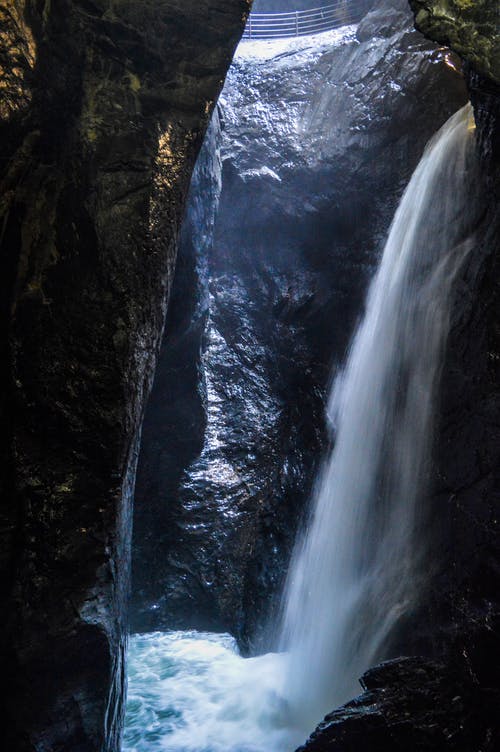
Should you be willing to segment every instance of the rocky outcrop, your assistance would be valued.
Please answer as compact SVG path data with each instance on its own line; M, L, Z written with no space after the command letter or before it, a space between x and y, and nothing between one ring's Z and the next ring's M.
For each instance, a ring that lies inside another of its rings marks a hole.
M489 172L492 164L497 165L500 160L500 7L495 0L482 0L476 3L469 0L448 0L444 2L410 0L410 4L415 14L415 24L428 38L447 44L461 56L465 63L468 85L478 127L480 143L485 169Z
M304 511L318 463L329 439L324 417L324 400L332 365L342 361L397 202L429 138L466 99L464 83L448 50L437 49L411 28L411 17L404 2L384 0L355 28L299 41L240 46L220 102L222 186L212 248L208 261L208 316L198 379L180 377L175 367L162 360L146 422L137 489L133 611L135 629L195 627L232 631L244 646L256 642L286 570L297 524ZM184 409L174 418L161 407L172 390L186 401L188 386L197 412L203 404L207 424L186 422ZM159 451L168 428L176 443L190 448L178 460L172 439ZM176 278L183 300L190 272ZM184 244L180 254L192 255L192 249ZM206 253L203 232L199 253ZM197 183L191 200L199 200ZM187 317L177 330L182 337ZM146 533L155 518L155 532Z
M441 664L422 658L400 658L380 664L366 672L360 680L364 692L357 698L327 716L307 742L296 752L358 752L365 749L375 752L399 752L403 749L419 752L469 752L476 750L491 752L497 748L498 739L495 728L495 708L498 703L498 694L477 688L466 674L453 671Z
M118 750L121 728L132 493L141 418L152 375L176 253L176 237L193 163L249 8L246 0L207 0L196 2L82 0L45 3L15 0L1 3L0 62L1 215L0 406L2 429L0 452L2 621L0 631L2 677L7 689L2 727L4 747L10 750Z
M472 64L479 73L500 86L500 10L497 0L408 0L415 14L415 23L422 33L434 40L447 45Z

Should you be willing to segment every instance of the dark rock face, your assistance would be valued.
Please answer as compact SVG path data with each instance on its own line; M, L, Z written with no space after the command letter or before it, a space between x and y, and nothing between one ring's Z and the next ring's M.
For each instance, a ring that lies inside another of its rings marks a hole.
M353 32L294 42L265 53L243 45L236 57L220 102L222 187L208 267L208 317L197 383L191 366L191 400L197 412L203 404L206 424L199 417L195 427L179 414L172 424L160 414L166 393L181 388L186 401L189 378L180 388L177 368L162 360L146 423L137 490L133 620L135 628L190 627L231 630L244 646L258 641L258 626L265 624L273 599L280 591L294 536L329 436L324 420L324 400L332 365L342 362L372 272L399 199L428 139L466 99L465 86L446 50L437 50L411 28L411 19L404 2L380 2ZM175 448L170 441L162 458L158 448L166 432L157 428L164 421L177 442L189 447L175 466ZM183 297L190 271L175 279ZM185 307L179 332L184 332L190 312ZM204 277L197 296L206 299ZM181 254L192 255L192 249L184 245ZM203 231L200 254L206 253Z
M495 728L495 708L498 703L499 695L478 689L466 674L461 674L442 665L423 658L399 658L379 665L365 673L360 681L364 691L360 696L327 716L307 742L296 752L358 752L365 749L371 752L399 752L405 748L414 752L468 752L479 750L491 752L497 748L498 739Z
M477 72L499 85L500 81L500 10L497 0L408 0L414 12L416 26L429 38L449 46L473 65Z
M149 401L142 433L142 452L136 480L136 512L134 522L134 540L141 542L134 547L134 570L133 607L131 615L131 627L133 631L158 628L162 623L158 618L162 613L176 610L165 603L165 593L158 589L157 573L162 561L170 557L177 544L183 512L177 501L178 490L184 470L198 457L203 447L206 422L206 385L203 377L201 359L209 308L209 281L208 258L221 188L220 140L221 136L219 117L216 110L208 131L194 171L180 242L178 257L162 345L152 392ZM175 582L170 591L175 593Z
M428 612L427 621L434 627L431 639L433 649L455 666L462 666L479 686L497 691L500 687L500 547L499 526L500 504L500 395L499 391L500 333L499 317L500 303L500 84L476 71L486 67L477 57L478 51L489 55L490 45L481 45L473 52L457 43L457 49L466 59L468 84L477 122L479 153L487 184L487 193L482 222L476 230L476 243L461 284L461 297L455 313L442 384L442 412L437 440L435 495L431 500L432 507L441 511L435 517L438 528L439 563L427 604ZM498 26L491 25L494 14L490 3L482 3L480 8L466 10L465 17L481 25L493 45L498 44ZM428 31L439 38L444 33L436 16Z
M0 71L3 100L0 111L1 167L1 401L2 436L0 449L2 622L0 640L3 678L7 689L2 727L4 747L10 750L118 750L121 729L132 494L140 423L155 361L176 251L176 237L193 163L249 7L245 0L111 2L107 0L41 3L21 0L1 3Z
M500 238L500 162L492 163L487 156L483 169L489 172L488 199L482 224L477 230L477 242L464 275L460 305L456 311L443 378L441 419L437 441L435 494L431 501L439 532L438 566L429 598L429 622L433 627L433 648L442 656L447 656L452 665L463 665L481 688L500 689L500 538L499 534L500 500L500 398L499 387L500 336L499 313L500 309L499 268Z

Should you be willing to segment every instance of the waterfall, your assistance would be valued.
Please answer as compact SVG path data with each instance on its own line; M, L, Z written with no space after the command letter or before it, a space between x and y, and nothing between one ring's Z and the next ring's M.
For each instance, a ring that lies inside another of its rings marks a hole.
M411 613L429 576L429 516L421 510L433 438L433 416L457 277L474 242L470 229L474 227L479 183L475 162L472 111L468 105L449 120L428 146L396 213L378 272L369 291L365 315L353 340L344 371L334 381L327 410L335 430L335 446L319 478L307 530L296 546L285 591L281 652L243 659L232 637L194 632L156 633L131 637L129 693L123 752L279 752L296 749L325 714L359 692L358 677L377 660L387 656L388 642L402 616Z
M289 653L284 692L296 724L309 730L331 709L359 693L358 677L377 660L386 656L387 641L402 615L410 613L425 583L427 520L420 508L433 441L433 417L444 349L449 328L454 281L472 244L470 233L475 188L473 118L469 104L451 118L428 145L396 212L379 268L368 295L365 314L352 342L344 371L334 380L327 410L335 431L335 445L323 468L314 497L308 529L294 552L285 590L281 648Z

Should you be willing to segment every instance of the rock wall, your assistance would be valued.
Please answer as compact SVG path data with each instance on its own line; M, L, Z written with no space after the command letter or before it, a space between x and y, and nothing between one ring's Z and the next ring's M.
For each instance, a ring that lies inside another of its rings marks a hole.
M500 161L491 162L487 149L482 153L484 170L488 175L488 191L483 220L476 233L476 244L460 288L460 301L455 316L443 378L441 419L437 438L435 494L431 500L433 518L438 529L436 557L437 568L428 600L428 614L434 652L468 672L478 689L487 690L500 701L500 473L500 394L499 390L500 332L500 266ZM498 87L497 122L500 111L500 87ZM496 743L500 743L500 726L496 725Z
M243 645L257 647L280 590L298 523L303 514L317 468L329 439L324 419L324 400L333 364L341 364L397 203L428 139L466 99L464 83L448 50L437 49L413 29L405 2L381 0L357 28L296 42L256 46L244 42L237 54L220 101L222 185L208 265L208 282L204 281L197 295L204 300L208 283L207 325L203 336L196 335L203 352L180 387L179 371L163 357L145 424L136 498L133 623L137 630L169 627L231 630ZM164 410L165 396L181 389L183 408L177 417ZM202 404L206 418L193 424L185 418L188 399L198 415ZM207 181L193 185L192 203L210 192ZM190 271L175 280L184 302ZM186 330L190 310L184 305L179 336ZM180 253L190 259L193 250L187 240ZM203 230L197 253L207 253ZM177 439L162 446L168 429ZM177 454L177 445L189 446L189 453Z
M496 699L486 691L478 690L468 675L437 662L421 658L400 658L380 664L366 672L360 680L363 690L361 695L325 717L311 737L297 752L358 752L363 749L372 752L399 752L404 748L413 752L467 752L476 751L493 752L496 748L495 725Z
M500 398L499 385L500 319L500 288L500 84L497 67L500 60L498 3L484 2L472 5L456 1L448 10L446 23L441 24L441 14L427 2L425 12L414 2L417 24L440 41L445 35L466 60L467 79L478 130L478 153L487 186L483 218L476 230L476 244L463 278L443 376L441 420L437 437L435 495L431 500L439 533L437 540L439 564L429 599L429 622L433 628L433 646L437 653L468 672L477 687L498 698L500 691L500 598L500 546L499 525L500 503ZM500 732L496 723L496 740Z
M163 340L152 392L149 401L142 432L142 451L137 474L134 525L134 576L131 621L131 631L153 630L163 626L162 616L168 613L170 620L176 612L175 594L182 585L183 575L174 567L173 553L178 545L179 531L185 514L178 500L178 490L185 470L200 454L203 448L207 417L206 413L207 393L202 363L202 352L210 306L209 291L209 257L221 188L222 169L220 155L221 132L219 114L216 109L195 168L180 239L178 257ZM164 572L166 568L173 570L169 576L170 587L165 587ZM200 607L196 600L192 605L193 611Z
M119 749L122 717L132 495L140 424L156 358L176 252L176 238L193 163L249 9L247 0L166 1L56 0L3 0L0 6L0 66L1 213L0 406L2 429L0 450L1 528L1 668L6 693L2 727L4 748L13 751L70 749L74 752Z
M408 0L414 12L416 26L428 37L452 48L474 67L475 71L500 86L500 9L497 0Z

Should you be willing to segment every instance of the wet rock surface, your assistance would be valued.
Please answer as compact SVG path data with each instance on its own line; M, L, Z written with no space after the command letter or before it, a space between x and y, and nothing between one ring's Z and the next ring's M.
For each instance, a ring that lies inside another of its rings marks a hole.
M424 658L398 658L381 664L367 671L360 680L364 692L358 697L327 716L305 744L296 752L358 752L365 749L371 752L399 752L405 748L414 752L469 752L476 750L491 752L497 748L498 740L494 707L498 704L499 694L479 687L467 676Z
M476 232L476 243L460 287L460 303L457 307L443 376L441 416L436 455L436 496L433 501L444 513L441 519L442 540L446 541L439 560L442 564L434 598L434 623L445 626L444 646L449 645L468 662L471 673L493 686L500 686L500 605L498 597L500 590L500 555L499 532L500 492L499 368L500 332L498 313L500 309L499 269L500 231L500 154L492 148L492 141L499 136L490 127L492 123L500 124L500 86L494 96L490 86L487 97L476 75L469 78L478 123L480 151L487 187L484 216ZM437 592L444 594L438 604Z
M207 418L206 411L207 397L201 359L209 311L209 281L208 258L221 189L220 120L216 110L193 174L186 215L183 223L175 275L154 385L149 401L142 433L142 454L137 474L134 528L134 580L131 622L132 632L162 626L161 613L175 611L157 584L158 570L169 565L171 553L178 544L179 530L171 519L179 511L178 490L185 468L198 457L203 447ZM175 569L173 576L183 578ZM198 607L193 600L193 610Z
M500 85L500 8L496 0L408 0L415 14L415 25L428 37L447 45L471 63L480 74Z
M480 686L497 691L500 686L500 550L499 535L500 503L500 396L499 392L500 334L499 318L500 302L500 85L475 70L477 60L457 43L457 49L466 59L468 84L477 122L478 153L486 183L484 214L475 234L475 245L460 283L442 382L442 407L436 442L435 471L435 494L431 500L431 514L436 532L434 558L437 563L431 591L427 597L427 642L438 655L447 657L450 665L459 666ZM483 32L490 34L491 4L485 2L467 12L479 25L484 18ZM436 27L429 27L429 33L439 39L442 32L435 16ZM491 719L498 737L498 719Z
M232 67L220 102L222 185L212 247L208 256L208 316L198 363L199 378L192 388L193 402L206 416L194 427L181 418L169 426L177 441L190 441L195 458L185 456L174 468L177 488L165 476L162 463L175 464L175 449L170 443L161 458L160 404L179 377L174 367L160 368L146 424L136 497L136 529L144 532L155 518L156 543L152 545L153 534L135 537L133 624L136 629L195 627L232 631L243 645L256 644L282 583L298 522L304 512L313 480L330 436L324 418L324 400L332 365L342 361L397 203L428 139L466 99L464 84L448 51L437 49L413 29L406 4L381 1L357 28L278 46L241 47ZM206 282L198 286L199 299L206 299ZM184 290L187 284L180 275L174 283Z
M11 751L67 749L76 752L119 749L123 707L132 496L140 422L155 363L176 252L176 238L193 164L248 10L245 0L199 2L146 0L116 3L106 0L41 3L19 0L0 4L0 80L3 99L0 110L1 184L0 409L1 420L0 471L2 547L0 565L2 620L0 631L2 677L8 690L3 705L2 742Z

